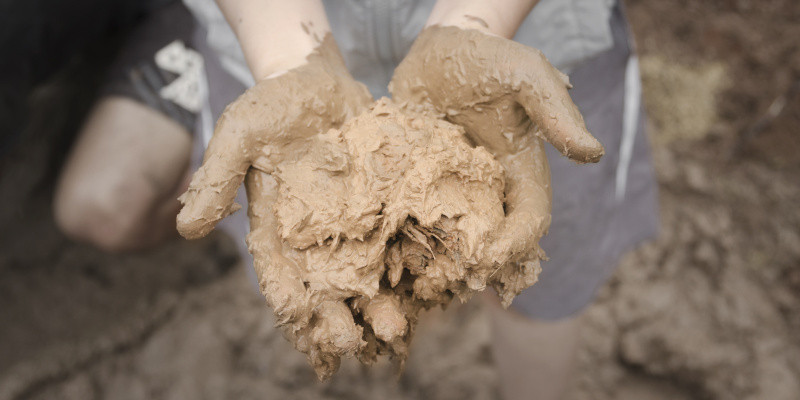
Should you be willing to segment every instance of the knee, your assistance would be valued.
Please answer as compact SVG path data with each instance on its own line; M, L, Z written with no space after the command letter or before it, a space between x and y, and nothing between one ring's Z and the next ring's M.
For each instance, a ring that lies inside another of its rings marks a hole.
M76 241L87 242L107 252L119 252L136 248L137 240L144 228L148 202L141 192L124 183L103 186L86 182L70 183L62 182L56 192L53 204L54 217L57 225L66 236Z

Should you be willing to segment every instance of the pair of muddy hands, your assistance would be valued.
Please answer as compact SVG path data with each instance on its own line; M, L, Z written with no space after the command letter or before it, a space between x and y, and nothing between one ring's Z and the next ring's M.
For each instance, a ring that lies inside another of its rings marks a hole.
M597 162L604 148L587 132L581 116L569 97L567 77L551 66L539 51L499 37L452 27L430 27L422 32L390 83L394 103L384 98L374 103L365 87L351 78L330 34L303 66L258 83L224 110L202 164L181 200L185 204L178 217L178 231L187 238L204 237L219 220L240 207L232 202L240 183L246 181L251 229L247 239L263 293L289 340L306 355L321 379L335 373L342 355L356 356L363 362L372 362L378 354L391 354L402 363L420 310L449 303L454 296L464 301L490 284L498 291L504 305L536 281L543 252L537 244L549 227L551 204L550 176L542 138L577 162Z

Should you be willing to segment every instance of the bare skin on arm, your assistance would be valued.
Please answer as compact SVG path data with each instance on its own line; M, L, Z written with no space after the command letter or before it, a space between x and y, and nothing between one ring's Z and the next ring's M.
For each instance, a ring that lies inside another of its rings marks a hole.
M273 0L216 0L219 7L238 38L249 67L256 81L260 81L274 74L278 74L306 64L306 57L314 51L331 30L322 3L318 0L277 1Z

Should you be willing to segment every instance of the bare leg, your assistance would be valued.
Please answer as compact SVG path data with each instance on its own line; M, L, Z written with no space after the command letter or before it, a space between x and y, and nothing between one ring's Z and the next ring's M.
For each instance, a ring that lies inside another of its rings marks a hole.
M62 171L54 201L54 213L57 224L70 238L88 242L108 251L120 251L140 248L156 244L175 234L175 218L180 206L176 198L186 185L192 137L184 128L158 112L130 99L118 97L100 99L91 112Z
M486 301L491 303L490 309L492 330L492 351L498 372L501 391L504 400L553 400L562 398L571 380L575 362L578 339L578 320L577 316L557 321L547 321L533 320L510 309L505 311L495 299Z

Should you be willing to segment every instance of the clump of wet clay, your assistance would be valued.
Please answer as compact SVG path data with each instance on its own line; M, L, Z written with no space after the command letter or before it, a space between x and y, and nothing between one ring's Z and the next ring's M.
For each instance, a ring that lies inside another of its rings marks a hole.
M286 335L298 350L305 352L320 378L329 377L338 367L341 356L354 356L367 363L386 353L403 364L420 310L447 304L455 297L462 301L491 284L507 302L537 279L541 254L536 248L528 261L498 265L488 254L488 243L504 222L504 167L484 148L470 145L461 127L429 116L408 111L383 98L368 110L338 128L313 136L290 149L297 156L277 164L271 174L277 182L278 194L273 209L281 242L279 259L296 267L291 278L303 281L302 297L265 293ZM265 268L259 271L263 282L282 278L276 270ZM260 246L251 234L249 241L251 250Z

